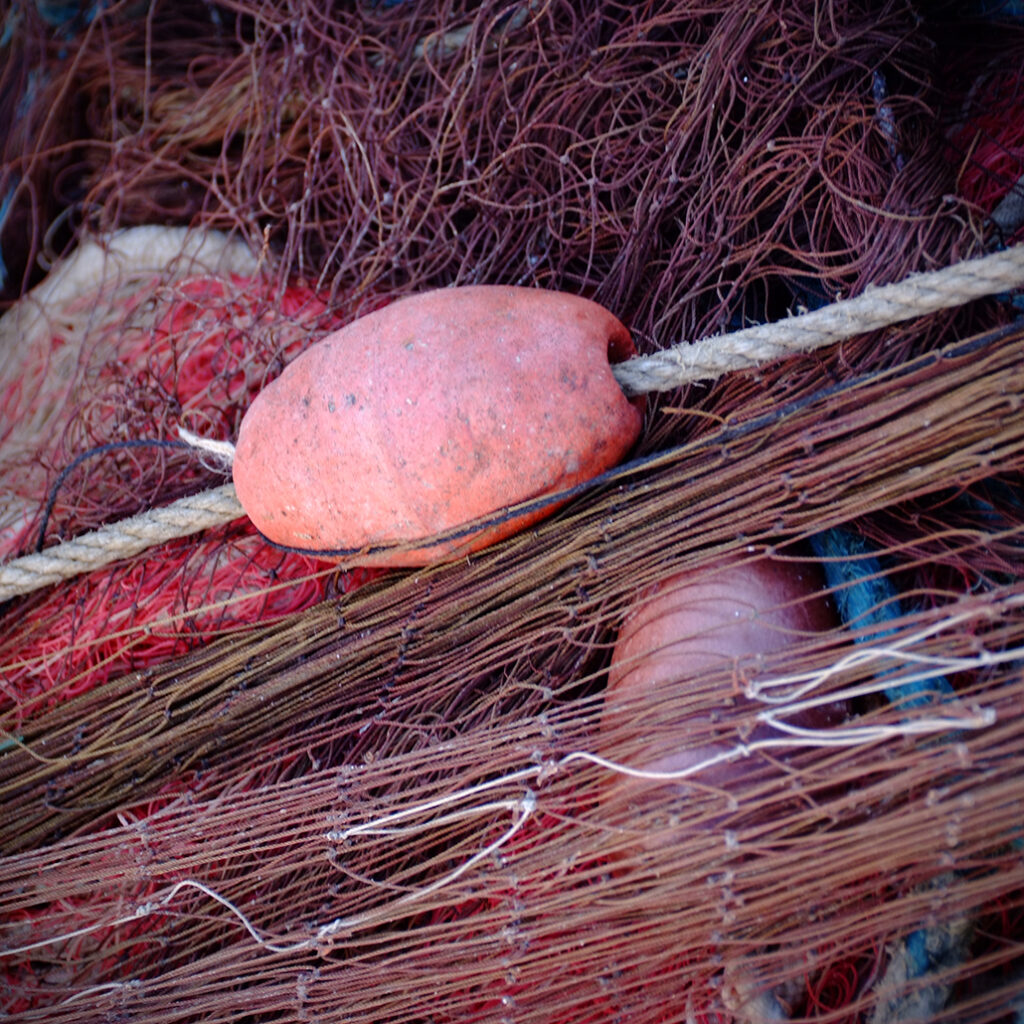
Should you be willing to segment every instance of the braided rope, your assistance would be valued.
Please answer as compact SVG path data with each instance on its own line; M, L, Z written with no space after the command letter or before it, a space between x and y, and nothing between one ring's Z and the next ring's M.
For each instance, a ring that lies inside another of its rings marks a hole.
M733 371L753 368L783 357L829 345L851 337L979 298L1024 286L1024 246L1017 247L932 272L914 275L893 285L870 288L856 298L841 301L820 310L690 344L684 343L654 355L638 357L612 367L616 378L628 395L671 390L688 383L715 378ZM231 483L146 512L0 566L0 602L137 554L149 547L232 521L244 514ZM226 445L223 450L207 452L227 460ZM196 438L196 447L208 451L209 445Z
M683 343L665 351L632 359L613 367L616 378L628 395L671 390L687 383L716 378L728 372L748 369L798 353L805 352L903 321L959 305L981 297L1020 287L1024 282L1024 245L965 262L941 270L913 275L896 284L869 288L855 298L842 300L819 310L689 344Z
M227 484L179 500L167 506L154 508L39 552L21 557L0 567L0 600L27 593L52 583L90 571L124 558L132 557L155 545L229 522L245 514L236 496L233 484Z

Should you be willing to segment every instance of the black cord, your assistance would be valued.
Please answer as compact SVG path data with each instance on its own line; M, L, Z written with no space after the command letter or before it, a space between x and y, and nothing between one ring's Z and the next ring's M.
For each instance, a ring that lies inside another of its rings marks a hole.
M60 490L69 475L85 461L96 456L106 454L116 450L146 447L153 447L194 450L192 446L182 441L166 440L127 440L107 443L88 450L75 457L60 473L50 490L42 518L36 552L41 552L44 547L46 531Z

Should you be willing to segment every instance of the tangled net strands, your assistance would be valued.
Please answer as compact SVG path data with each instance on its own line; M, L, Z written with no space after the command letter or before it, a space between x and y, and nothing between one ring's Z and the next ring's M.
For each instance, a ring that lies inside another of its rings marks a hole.
M933 585L925 604L881 640L870 629L806 638L781 661L748 667L785 685L818 677L821 692L878 691L880 673L961 672L957 698L942 714L957 731L947 742L922 743L909 729L936 717L880 704L858 718L856 728L879 729L876 742L834 747L819 741L785 763L769 757L740 790L695 787L685 801L655 793L639 809L611 787L616 774L571 754L585 750L636 765L663 729L692 741L749 735L755 708L728 700L729 675L704 678L645 714L645 733L601 728L602 644L637 587L663 574L665 562L696 565L727 548L747 550L898 502L905 511L936 488L970 495L997 451L1008 468L1024 458L1024 425L1016 399L1024 336L1018 330L794 407L753 431L731 430L660 459L641 479L578 506L572 514L473 562L371 586L287 624L268 627L142 676L128 676L38 717L3 763L7 909L47 909L8 931L21 948L68 934L58 959L76 971L65 996L89 990L99 1015L122 1002L148 1019L181 1019L169 996L188 970L192 1013L330 1011L368 1020L492 1016L503 999L513 1019L574 1019L623 1012L638 1020L686 1019L679 992L691 992L698 1008L722 962L759 985L813 970L813 961L881 957L874 943L931 917L955 921L997 896L1014 908L1023 868L1013 840L1019 795L1020 605L1019 572L1019 527L992 530L997 508L970 501L929 551L893 553L897 572L918 571L925 560L957 572L977 561L979 591ZM55 1019L90 1019L81 999L46 1010ZM136 967L131 986L110 985L122 954ZM787 482L777 466L797 467L809 443L819 455ZM893 456L882 469L870 454L882 440ZM472 674L450 670L452 651L472 662ZM170 780L192 777L186 793L160 792ZM991 967L1016 955L1005 947L981 961ZM952 871L957 881L936 893L927 886ZM972 995L982 1011L1007 994ZM290 708L268 721L266 706ZM100 933L76 934L85 920Z
M5 556L29 544L41 547L58 529L76 534L102 518L190 490L216 477L178 445L156 447L139 439L164 439L180 425L235 433L242 414L269 375L328 327L340 323L308 289L296 286L277 296L273 308L252 256L211 235L166 267L160 244L182 247L182 236L138 229L120 236L111 255L90 242L47 288L0 322L0 339L13 354L2 376L5 500L0 517L0 550ZM18 704L40 694L52 702L122 671L157 662L231 626L294 610L323 595L324 562L272 550L245 524L230 524L209 532L197 542L173 542L113 571L93 573L65 591L52 591L33 606L26 622L0 640L6 694ZM61 482L52 505L39 501L59 469ZM104 486L96 487L98 462Z
M652 402L638 462L534 531L461 564L351 585L331 567L271 551L243 523L12 604L3 610L0 911L3 1010L19 1019L581 1021L1006 1019L1020 1005L1023 868L1020 849L1022 333L995 304L978 305ZM13 30L24 54L50 57L4 153L1 196L11 196L1 238L13 299L70 229L189 222L232 235L250 255L184 259L176 271L127 272L56 307L4 372L3 486L15 495L3 522L6 551L77 533L218 479L178 449L127 448L86 459L62 485L46 523L41 510L57 473L93 447L127 439L168 439L179 424L229 440L251 395L318 334L398 294L444 284L505 281L575 291L601 300L632 326L644 350L760 320L956 260L985 246L993 195L955 190L972 153L966 134L944 140L929 77L939 64L925 26L906 8L651 4L351 7L264 4L152 6L138 23L116 6L59 41L28 7ZM865 536L897 601L877 595L857 620L681 687L612 717L604 684L614 636L636 594L671 570L774 552L798 566L820 561L807 544L834 526ZM727 788L694 776L671 787L629 777L622 767L649 764L651 745L728 743L747 770ZM845 694L856 714L803 745L779 725L799 701ZM953 693L938 704L893 703L885 691L942 674ZM28 94L25 64L7 63L2 104ZM928 947L930 971L900 961L915 935ZM237 550L256 576L216 577ZM751 745L768 712L779 747Z
M151 9L144 31L111 15L70 44L69 72L53 80L38 106L52 125L62 105L84 122L82 145L42 149L12 139L5 153L9 181L46 158L69 183L61 196L98 234L133 223L179 222L199 215L205 225L240 233L258 249L266 235L279 252L282 274L314 277L345 297L376 287L390 295L440 284L504 281L571 288L624 313L641 336L667 342L778 313L780 275L827 299L878 282L879 267L894 281L944 255L949 263L975 245L950 211L948 170L935 157L942 140L917 130L933 53L916 19L899 3L866 16L796 5L755 16L738 6L711 13L685 5L520 5L405 11L342 8L326 15L311 5L232 5ZM877 100L870 81L873 67L886 71L887 91Z

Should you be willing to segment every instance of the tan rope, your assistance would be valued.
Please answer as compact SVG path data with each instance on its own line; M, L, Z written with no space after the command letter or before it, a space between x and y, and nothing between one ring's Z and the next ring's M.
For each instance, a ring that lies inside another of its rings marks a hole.
M181 499L167 506L155 508L36 553L21 557L0 567L0 600L31 592L49 584L90 571L124 558L129 558L153 546L229 522L245 514L236 496L232 483Z
M965 261L940 270L913 275L897 283L881 287L870 287L855 298L843 300L815 311L690 344L683 343L665 351L632 359L613 367L616 378L628 395L671 390L688 383L716 378L728 372L748 369L794 354L820 348L854 336L1024 285L1024 245L970 261Z
M795 353L804 352L915 317L954 307L980 297L1024 286L1024 245L909 278L896 284L869 289L856 298L841 301L820 310L690 344L684 343L654 355L635 358L612 367L617 380L629 395L669 390L700 380L713 379L731 371L749 369ZM231 521L245 514L230 483L104 527L92 533L0 566L0 602L134 555L152 546ZM216 445L211 453L228 462L230 445ZM201 439L195 439L200 450L210 449Z

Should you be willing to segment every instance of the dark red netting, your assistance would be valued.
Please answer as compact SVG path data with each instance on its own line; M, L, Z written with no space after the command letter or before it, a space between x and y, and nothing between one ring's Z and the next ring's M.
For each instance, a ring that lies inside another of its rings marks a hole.
M462 562L415 572L370 573L275 550L242 520L0 605L0 1011L17 1020L522 1022L1011 1021L1021 1012L1022 505L1024 342L1009 295L859 337L830 349L650 398L637 456L649 456L522 535ZM1022 26L1009 16L900 3L502 3L124 2L107 5L0 4L0 287L0 561L224 481L222 466L174 445L179 427L229 442L259 390L324 333L403 294L454 284L513 282L597 299L628 324L642 352L807 310L1020 239ZM609 682L614 644L672 573L709 579L739 571L727 617L756 617L770 644L641 693ZM820 704L831 729L802 745L763 746L777 697ZM768 561L813 587L761 607L744 589ZM627 774L665 756L687 764L725 749L729 760L668 784ZM846 554L823 555L822 537L846 539ZM821 628L792 625L803 608Z

